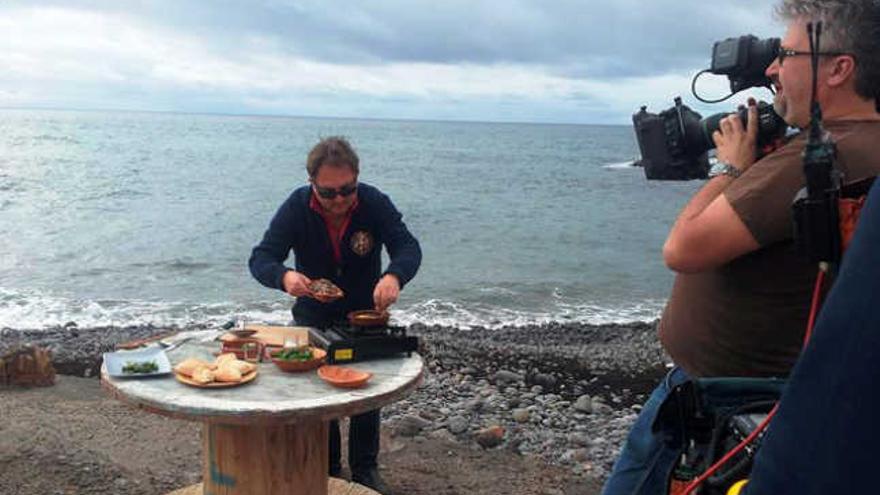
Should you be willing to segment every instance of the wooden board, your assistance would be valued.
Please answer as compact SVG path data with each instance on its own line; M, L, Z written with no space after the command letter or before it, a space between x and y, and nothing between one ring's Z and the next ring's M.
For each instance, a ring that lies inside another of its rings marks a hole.
M254 330L257 332L247 339L256 339L267 345L282 347L286 338L296 339L299 338L304 342L308 342L309 334L309 327L294 327L278 326L256 325L246 325L244 329ZM230 333L221 336L219 340L226 341L234 341L240 338Z
M256 369L248 373L243 375L241 382L220 382L216 381L204 384L194 381L189 377L181 373L175 372L174 374L176 379L182 383L199 388L227 388L242 385L252 381L258 376L258 372Z

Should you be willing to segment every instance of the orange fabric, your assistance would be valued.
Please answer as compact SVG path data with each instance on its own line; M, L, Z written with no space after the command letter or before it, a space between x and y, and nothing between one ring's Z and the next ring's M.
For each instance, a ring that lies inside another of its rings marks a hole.
M841 243L843 252L845 252L856 230L860 212L865 202L866 197L862 196L858 198L847 198L839 200L839 222L841 234Z

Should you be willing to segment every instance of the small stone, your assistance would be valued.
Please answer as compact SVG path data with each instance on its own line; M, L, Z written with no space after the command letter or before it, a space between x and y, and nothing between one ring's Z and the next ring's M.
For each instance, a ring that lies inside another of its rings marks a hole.
M468 421L464 417L460 416L454 416L449 419L447 423L447 427L450 432L454 434L460 434L468 430Z
M593 403L592 398L588 395L582 395L575 401L574 408L579 411L586 413L591 413L593 410Z
M524 380L523 376L508 370L500 370L495 373L495 381L498 383L517 383Z
M586 447L590 445L591 441L590 436L585 433L574 433L569 436L569 442L573 445L581 447Z
M396 434L403 437L413 437L419 434L424 429L430 426L430 422L417 416L411 415L406 415L399 420L393 429Z
M528 409L518 408L520 409L516 409L512 412L512 416L514 420L520 423L524 423L529 421L530 414Z
M558 380L553 376L548 374L539 373L534 375L532 379L533 383L541 386L545 389L551 388L555 386Z

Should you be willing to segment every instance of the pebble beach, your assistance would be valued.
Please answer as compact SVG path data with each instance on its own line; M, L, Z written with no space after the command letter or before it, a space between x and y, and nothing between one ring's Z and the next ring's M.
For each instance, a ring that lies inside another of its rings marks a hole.
M411 325L407 332L420 336L421 352L427 365L424 382L411 396L383 408L383 458L390 462L391 480L406 488L405 493L422 493L406 483L421 474L395 471L392 444L411 445L410 449L458 449L499 461L499 467L518 461L540 467L537 475L548 476L580 493L593 493L604 479L641 404L665 372L667 360L655 336L655 322L597 325L556 323L495 329ZM0 352L33 344L51 350L53 363L65 386L67 376L97 384L102 355L120 343L178 331L207 329L202 327L171 328L148 326L79 328L73 321L63 326L38 330L0 328ZM445 473L441 464L434 473L421 473L426 479L451 483L449 493L495 493L491 488L459 491L455 486L456 475L465 483L484 469L474 465L471 472ZM0 471L23 462L29 447L0 440ZM157 483L165 489L198 479L198 471L190 468L166 474ZM166 434L165 428L180 428L176 421L146 417L159 436ZM114 493L139 493L150 481L137 482L137 477L123 488L115 485ZM152 416L114 403L113 408L143 416ZM561 486L545 493L567 493ZM197 453L198 441L193 437L191 446ZM39 393L52 394L53 386ZM0 395L16 393L1 390ZM15 411L3 411L14 417Z

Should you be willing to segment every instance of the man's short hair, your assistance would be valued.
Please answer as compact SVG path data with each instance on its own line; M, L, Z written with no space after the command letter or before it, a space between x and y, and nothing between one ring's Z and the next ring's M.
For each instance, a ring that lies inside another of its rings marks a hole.
M880 0L782 0L776 9L777 15L784 20L791 21L800 18L823 22L823 36L820 47L822 51L840 51L852 54L856 60L855 77L855 92L861 96L870 99L877 99L880 86Z
M310 178L316 177L321 166L325 165L338 166L349 166L356 175L359 173L359 158L349 142L344 137L338 136L331 136L323 139L312 148L308 155L307 162L307 171Z

